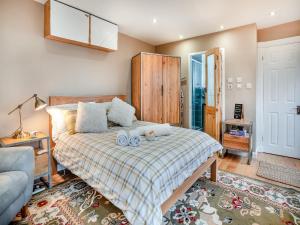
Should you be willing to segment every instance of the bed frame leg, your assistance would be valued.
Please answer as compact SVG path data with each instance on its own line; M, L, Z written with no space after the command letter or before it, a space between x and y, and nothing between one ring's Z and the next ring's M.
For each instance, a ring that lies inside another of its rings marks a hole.
M53 154L53 148L51 151L51 163L52 171L52 175L56 175L58 173L57 168L57 162L54 157Z
M211 181L216 182L217 182L217 159L215 159L215 160L211 165L211 179L210 177Z

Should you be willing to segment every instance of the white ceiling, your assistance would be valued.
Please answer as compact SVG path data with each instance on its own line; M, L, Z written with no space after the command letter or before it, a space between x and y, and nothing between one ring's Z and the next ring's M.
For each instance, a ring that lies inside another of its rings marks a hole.
M187 38L219 31L222 24L226 30L227 29L252 23L257 23L258 28L262 28L300 19L300 0L60 0L66 3L82 9L89 12L109 20L118 24L121 32L149 43L155 45L179 40L179 35L182 35L184 39ZM270 16L271 11L275 11L275 16ZM153 18L157 18L157 23L153 24ZM38 0L37 1L43 2L46 0Z

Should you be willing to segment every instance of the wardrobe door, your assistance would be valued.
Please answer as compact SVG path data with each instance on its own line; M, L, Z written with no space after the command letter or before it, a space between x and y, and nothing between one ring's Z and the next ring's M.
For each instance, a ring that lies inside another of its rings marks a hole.
M153 54L149 54L143 53L142 56L142 68L141 89L142 97L141 95L142 101L142 120L147 121L153 122L162 123L162 106L163 108L162 101L162 56Z
M178 57L163 56L163 122L165 123L169 123L177 125L179 124L180 112L179 108L180 106L180 58Z

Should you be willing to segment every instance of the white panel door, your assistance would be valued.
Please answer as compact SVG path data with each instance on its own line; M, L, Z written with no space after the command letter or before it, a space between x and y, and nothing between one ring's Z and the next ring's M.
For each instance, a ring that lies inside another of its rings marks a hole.
M117 50L118 46L118 26L116 25L101 19L94 16L91 16L91 44L97 46L103 47L108 49Z
M264 48L263 53L263 70L264 94L263 98L264 106L264 120L263 143L264 152L275 154L297 158L300 158L300 116L297 112L297 106L300 106L300 43L295 43Z
M54 0L51 0L50 11L51 9L51 23L50 21L51 26L50 31L53 36L59 37L88 44L89 42L89 15L81 11L61 3Z

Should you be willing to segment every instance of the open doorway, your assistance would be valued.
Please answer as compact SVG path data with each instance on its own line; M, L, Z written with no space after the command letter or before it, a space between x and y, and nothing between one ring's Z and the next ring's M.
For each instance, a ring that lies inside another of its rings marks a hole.
M189 92L188 99L189 97L189 127L198 130L205 132L217 140L221 140L221 126L222 122L225 118L225 90L224 86L225 82L225 71L224 62L225 52L223 48L214 48L206 51L189 54L188 63L189 61L189 74L188 78Z
M191 70L190 77L191 96L190 123L190 128L203 131L204 127L204 115L205 93L205 88L206 84L205 79L205 55L204 51L199 53L194 53L190 54L189 62L190 64L190 72Z

